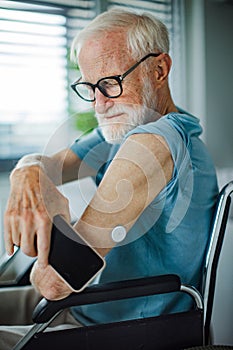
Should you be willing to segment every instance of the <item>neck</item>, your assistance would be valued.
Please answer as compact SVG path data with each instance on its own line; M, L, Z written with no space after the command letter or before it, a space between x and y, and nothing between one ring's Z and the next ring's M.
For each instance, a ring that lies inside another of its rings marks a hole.
M172 112L178 112L178 111L175 105L171 96L170 90L168 86L164 89L158 90L158 92L156 98L157 102L156 107L156 109L161 116L165 115Z

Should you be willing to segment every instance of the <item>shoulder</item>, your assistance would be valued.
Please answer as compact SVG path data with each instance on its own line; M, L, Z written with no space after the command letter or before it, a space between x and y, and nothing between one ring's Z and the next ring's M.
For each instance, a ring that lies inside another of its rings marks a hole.
M173 138L174 136L179 137L177 136L187 139L187 136L194 136L192 135L198 136L202 133L202 129L199 122L199 119L189 114L183 113L170 113L163 116L153 122L138 126L129 132L126 136L127 137L133 134L143 133L160 135L165 138L169 138L169 137Z

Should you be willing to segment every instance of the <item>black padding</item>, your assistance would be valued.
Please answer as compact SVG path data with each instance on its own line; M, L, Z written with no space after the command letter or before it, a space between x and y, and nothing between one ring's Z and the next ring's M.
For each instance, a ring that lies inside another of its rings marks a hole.
M68 297L59 301L47 301L46 299L42 299L35 309L33 315L33 322L38 323L43 323L49 321L53 315L55 315L58 311L69 307L103 302L108 301L124 299L150 295L174 292L179 291L181 283L179 277L175 275L161 275L163 276L158 276L111 283L100 285L95 285L88 287L81 293L73 293Z
M84 327L54 332L41 333L37 335L26 345L25 350L51 349L62 350L66 349L73 350L77 349L82 350L143 350L180 350L189 347L203 344L203 340L202 336L203 330L202 311L198 310L193 310L188 312L158 316L154 317L114 323L98 325L99 326Z

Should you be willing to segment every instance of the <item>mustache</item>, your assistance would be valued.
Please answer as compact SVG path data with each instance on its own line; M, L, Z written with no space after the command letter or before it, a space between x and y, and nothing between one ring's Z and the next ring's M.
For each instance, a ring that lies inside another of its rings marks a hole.
M136 110L137 108L137 106L132 104L120 104L112 107L107 111L105 113L101 113L95 112L95 116L100 119L111 117L111 116L119 114L128 113Z

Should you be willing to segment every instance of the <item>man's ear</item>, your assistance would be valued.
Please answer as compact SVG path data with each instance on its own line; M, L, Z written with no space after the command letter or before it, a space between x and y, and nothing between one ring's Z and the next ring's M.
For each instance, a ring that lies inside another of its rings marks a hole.
M167 54L166 53L162 53L158 58L158 61L155 70L155 78L157 83L161 83L167 79L172 63L171 57Z

